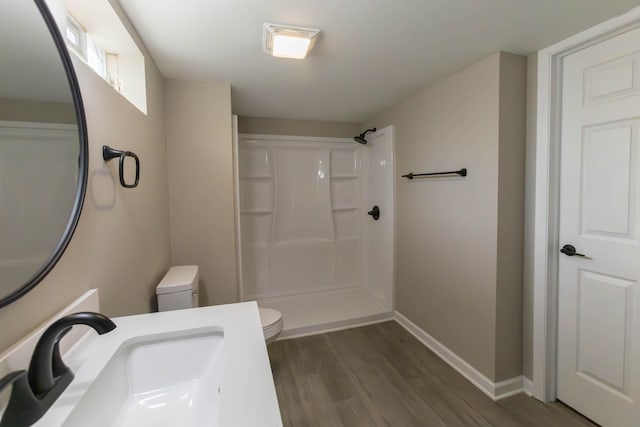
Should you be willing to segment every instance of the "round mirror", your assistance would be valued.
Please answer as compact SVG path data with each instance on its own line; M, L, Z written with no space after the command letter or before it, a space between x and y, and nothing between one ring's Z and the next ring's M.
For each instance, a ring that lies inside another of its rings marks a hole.
M77 224L84 199L87 177L88 152L85 120L79 88L68 51L55 22L43 0L2 1L0 17L0 307L10 304L34 288L53 267L66 248Z

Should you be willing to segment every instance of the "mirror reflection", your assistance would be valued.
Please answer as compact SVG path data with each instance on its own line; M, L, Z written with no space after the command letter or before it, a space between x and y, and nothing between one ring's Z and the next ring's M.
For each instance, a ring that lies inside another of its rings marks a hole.
M34 1L3 2L0 22L0 301L28 284L47 264L62 238L71 216L78 187L78 170L80 148L78 127L72 94L64 67L52 37Z

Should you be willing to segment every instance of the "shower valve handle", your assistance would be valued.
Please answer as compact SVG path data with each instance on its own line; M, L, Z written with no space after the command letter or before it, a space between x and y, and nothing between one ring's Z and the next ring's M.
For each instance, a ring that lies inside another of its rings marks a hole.
M380 216L380 210L378 206L376 205L374 205L371 211L367 212L368 215L372 216L372 217L375 221L379 220Z

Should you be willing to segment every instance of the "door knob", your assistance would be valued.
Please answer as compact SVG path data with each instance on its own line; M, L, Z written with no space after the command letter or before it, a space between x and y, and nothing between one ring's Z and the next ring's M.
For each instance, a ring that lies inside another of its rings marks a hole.
M565 245L561 248L560 252L568 256L575 256L586 257L586 255L577 252L575 247L572 245L567 245L569 244Z
M380 210L378 206L376 204L372 209L372 210L366 213L371 216L372 216L373 219L377 221L380 217Z

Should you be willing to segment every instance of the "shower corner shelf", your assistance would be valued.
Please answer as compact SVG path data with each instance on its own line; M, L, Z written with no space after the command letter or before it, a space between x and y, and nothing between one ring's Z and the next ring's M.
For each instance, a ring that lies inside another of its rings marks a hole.
M335 238L336 242L341 241L354 241L361 240L361 237L352 235L351 236L337 237Z
M357 210L360 208L356 206L341 206L343 207L337 206L339 207L334 207L331 209L335 212L336 211L350 211Z
M242 246L247 249L266 248L267 248L270 246L266 243L243 243Z
M240 213L244 215L264 215L273 214L273 210L241 210Z
M263 175L259 176L244 176L238 177L242 180L247 179L261 180L265 180L272 179L273 177L269 175Z

